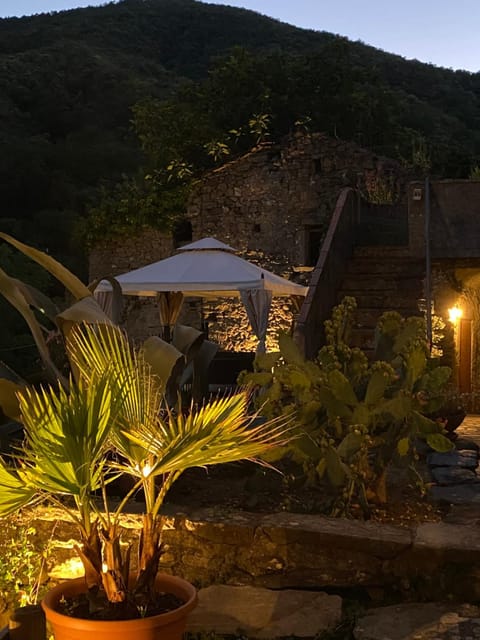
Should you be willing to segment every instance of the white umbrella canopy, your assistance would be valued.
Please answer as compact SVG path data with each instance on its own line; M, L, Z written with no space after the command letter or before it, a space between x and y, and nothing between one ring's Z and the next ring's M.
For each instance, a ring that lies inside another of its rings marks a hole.
M171 291L181 291L185 296L206 297L240 297L241 290L263 289L272 292L272 296L305 296L308 288L292 282L254 264L234 254L235 249L213 238L205 238L183 247L176 255L129 272L116 277L124 295L155 296L160 292ZM106 281L102 281L96 289L96 293L111 291L111 285Z

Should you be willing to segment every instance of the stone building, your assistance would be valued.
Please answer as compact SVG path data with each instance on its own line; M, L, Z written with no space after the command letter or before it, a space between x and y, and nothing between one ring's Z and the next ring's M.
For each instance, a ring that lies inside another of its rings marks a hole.
M171 255L180 244L208 236L212 236L236 248L241 256L287 278L306 284L318 257L320 246L340 191L347 186L353 187L374 202L383 199L393 203L403 196L404 174L398 164L350 143L318 133L311 134L295 133L278 143L264 143L247 154L228 163L204 177L191 196L184 219L172 236L148 228L136 237L99 242L90 255L90 280L105 274L117 275ZM181 321L208 330L209 338L219 343L222 349L232 351L253 351L256 343L241 304L222 300L203 302L190 298L185 305ZM141 338L159 332L158 315L150 299L129 301L126 322L128 330ZM278 330L291 330L294 309L291 302L273 300L267 344L268 349L275 347Z

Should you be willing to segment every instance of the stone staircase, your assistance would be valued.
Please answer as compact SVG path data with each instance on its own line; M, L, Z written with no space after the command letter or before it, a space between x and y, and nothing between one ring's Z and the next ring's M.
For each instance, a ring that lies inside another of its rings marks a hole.
M360 347L369 356L373 355L374 341L374 328L379 317L386 311L397 310L402 316L420 315L419 302L424 296L425 260L408 257L393 248L389 250L385 247L357 247L353 256L349 262L347 270L338 294L338 303L346 296L353 296L357 302L357 323L352 335L352 345Z

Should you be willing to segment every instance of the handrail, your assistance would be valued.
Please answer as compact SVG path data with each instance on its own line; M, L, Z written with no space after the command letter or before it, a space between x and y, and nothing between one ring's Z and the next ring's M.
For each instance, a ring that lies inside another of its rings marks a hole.
M294 334L295 340L302 351L307 358L314 358L324 341L324 321L330 317L331 311L337 302L337 294L346 270L348 261L352 255L355 242L355 233L358 202L356 192L350 188L344 188L339 196L309 284L309 289L301 308L295 327Z

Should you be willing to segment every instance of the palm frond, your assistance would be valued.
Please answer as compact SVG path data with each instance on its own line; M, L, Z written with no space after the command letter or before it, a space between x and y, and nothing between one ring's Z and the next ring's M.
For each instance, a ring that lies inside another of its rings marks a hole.
M19 393L19 402L26 434L26 444L23 451L24 467L23 472L27 483L38 487L45 491L67 494L79 497L84 496L100 488L105 470L105 452L112 423L112 395L109 377L105 375L89 386L80 382L77 386L72 384L69 392L48 387L39 390L27 389Z
M134 444L138 450L144 450L144 459L150 458L150 474L159 475L182 471L190 467L210 465L247 459L258 461L273 447L283 446L290 437L288 421L284 419L266 422L258 422L256 417L248 414L249 397L247 391L228 397L217 399L194 411L189 412L187 416L169 411L158 414L153 422L132 424L128 431L123 431L124 438ZM127 455L129 450L123 449L122 454ZM137 473L146 472L140 468Z
M0 457L0 516L8 515L17 511L22 507L32 502L36 494L36 490L26 484L21 475L16 469L10 468L4 460Z

